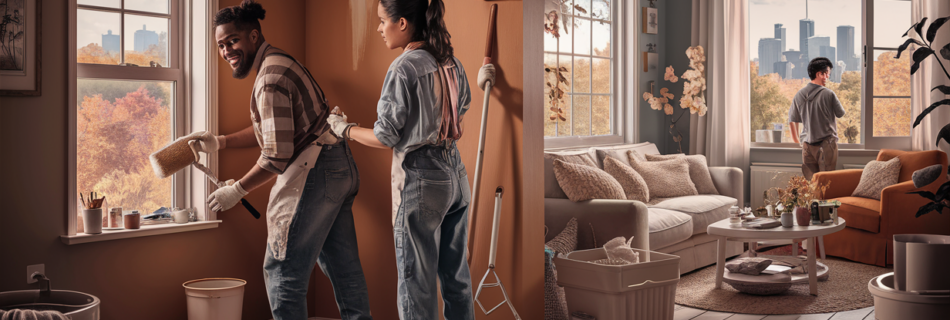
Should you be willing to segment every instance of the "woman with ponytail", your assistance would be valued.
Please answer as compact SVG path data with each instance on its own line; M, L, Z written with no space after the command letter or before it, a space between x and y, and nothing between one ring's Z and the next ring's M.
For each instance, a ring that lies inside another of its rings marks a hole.
M471 278L466 260L468 211L470 195L467 173L455 144L462 135L461 119L470 106L470 90L464 68L454 56L449 34L443 20L445 8L442 0L380 0L378 6L379 25L378 29L388 49L399 49L403 53L393 61L387 72L377 107L378 118L372 129L359 127L347 122L345 115L337 110L328 119L331 129L338 135L368 146L393 150L392 177L392 215L398 274L398 308L401 319L438 319L438 293L440 284L446 319L474 319Z

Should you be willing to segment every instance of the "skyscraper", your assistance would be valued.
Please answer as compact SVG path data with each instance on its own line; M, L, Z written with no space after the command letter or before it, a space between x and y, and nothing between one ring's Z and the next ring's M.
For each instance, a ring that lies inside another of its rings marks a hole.
M158 35L155 31L146 30L146 26L144 24L142 30L137 30L134 34L134 50L139 52L143 52L147 51L150 45L158 45L159 42Z
M826 36L815 36L807 38L807 46L808 50L804 52L808 55L807 61L810 61L815 58L823 56L820 51L822 46L830 46L830 37ZM833 60L834 62L833 57L826 57Z
M854 57L854 26L843 25L837 27L837 43L838 61L842 61L846 64L847 70L856 71L858 70L858 64Z
M774 29L774 37L775 39L779 39L781 42L780 50L783 52L786 50L786 30L783 26L783 24L775 24Z
M809 56L810 52L808 45L808 38L814 36L814 21L807 18L800 20L800 28L799 32L800 38L800 43L799 48L803 55L804 61L809 61L812 57Z
M773 69L774 63L781 61L782 51L780 50L781 40L773 38L763 38L759 40L758 48L759 66L758 75L766 75L774 72Z
M108 33L102 35L102 46L105 51L110 54L118 54L120 51L121 43L120 36L116 34L112 34L112 30L108 30Z

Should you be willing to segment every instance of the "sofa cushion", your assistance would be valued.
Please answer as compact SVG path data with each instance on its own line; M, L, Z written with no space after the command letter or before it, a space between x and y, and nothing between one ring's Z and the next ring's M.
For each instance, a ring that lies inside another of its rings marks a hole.
M614 158L604 158L604 171L611 175L619 182L623 189L627 200L637 200L645 203L649 201L649 191L646 183L640 175L627 164L622 163L621 161Z
M628 158L633 169L643 177L647 184L650 198L667 198L698 194L695 186L689 177L689 166L685 158L679 158L661 161L644 161L638 158L636 151L628 151Z
M646 159L641 156L644 154L660 154L655 144L647 142L644 143L605 147L594 147L595 159L602 168L604 161L608 157L620 160L623 163L629 165L629 162L627 154L628 151L635 151L640 155L640 159Z
M851 196L861 197L880 200L882 190L887 187L898 183L898 176L900 172L901 162L899 157L895 157L887 161L870 161L863 170L860 181L858 185Z
M707 165L707 161L704 155L689 155L689 156L682 154L662 155L644 154L645 158L649 161L658 161L667 160L679 157L685 157L689 166L689 175L692 182L694 183L699 194L720 194L713 182Z
M844 218L848 227L863 230L875 233L879 233L880 229L880 214L881 202L878 200L859 197L841 197L835 199L841 201L841 206L837 210L839 217Z
M706 233L707 227L711 224L723 219L728 218L728 211L731 206L736 205L737 200L730 197L718 195L695 195L672 198L660 199L658 201L648 204L648 208L653 208L671 210L691 215L693 227L693 234L699 234Z
M600 169L592 166L568 163L560 160L555 160L554 165L554 171L558 182L570 200L576 202L594 199L606 199L625 200L626 198L622 187L612 176Z
M648 208L650 249L653 250L675 244L689 239L693 233L693 226L691 217L687 214L676 211L658 208Z
M589 150L585 149L586 150L563 152L545 152L544 157L544 192L545 198L568 198L558 183L553 168L553 162L556 160L561 160L568 163L596 166L594 159L591 155Z

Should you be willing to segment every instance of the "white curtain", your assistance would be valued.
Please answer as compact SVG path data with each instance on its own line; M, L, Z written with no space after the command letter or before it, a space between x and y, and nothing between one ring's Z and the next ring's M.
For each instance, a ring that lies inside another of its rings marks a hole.
M911 122L926 108L934 102L950 98L938 91L930 91L936 85L950 85L950 81L942 68L936 61L937 57L928 57L921 65L917 72L912 76L911 89ZM916 151L921 150L933 150L938 148L935 142L937 134L941 128L950 122L950 106L942 106L937 108L926 117L912 132L912 149ZM950 1L942 0L912 0L912 21L916 22L924 17L928 17L928 22L922 31L926 34L929 22L941 17L950 16ZM945 24L937 34L933 45L939 54L939 48L950 41L950 32ZM946 152L950 152L950 147L946 142L941 142L940 149ZM944 66L948 66L947 61L943 60ZM903 54L912 54L908 51Z
M703 45L707 56L706 76L707 80L707 90L706 95L708 111L704 118L692 113L690 117L690 154L704 154L707 158L710 166L727 166L745 168L749 165L750 129L750 87L748 29L748 0L728 0L718 1L692 0L692 45Z

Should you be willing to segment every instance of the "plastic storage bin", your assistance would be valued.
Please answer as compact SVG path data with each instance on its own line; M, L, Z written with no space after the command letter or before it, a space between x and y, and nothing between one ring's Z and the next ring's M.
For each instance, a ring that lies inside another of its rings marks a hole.
M558 284L564 287L569 312L581 311L591 315L600 320L642 320L673 319L676 286L680 277L678 256L634 248L640 255L640 263L621 266L601 265L590 262L606 258L606 254L602 248L571 252L564 258L555 258L558 274Z

